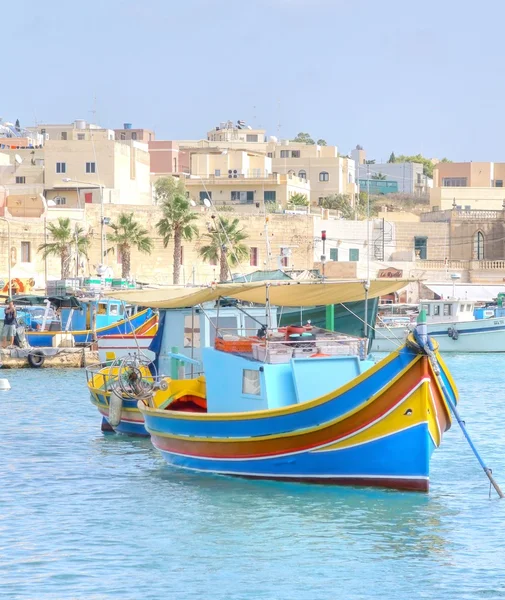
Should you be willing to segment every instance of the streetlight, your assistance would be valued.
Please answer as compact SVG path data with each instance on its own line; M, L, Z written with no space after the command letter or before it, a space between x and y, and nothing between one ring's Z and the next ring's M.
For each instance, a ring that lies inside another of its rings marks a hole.
M97 183L95 184L83 181L73 179L69 178L63 178L62 181L65 182L70 182L85 185L89 187L100 188L100 264L103 264L105 254L104 253L104 224L108 224L104 219L104 214L103 193L104 185Z

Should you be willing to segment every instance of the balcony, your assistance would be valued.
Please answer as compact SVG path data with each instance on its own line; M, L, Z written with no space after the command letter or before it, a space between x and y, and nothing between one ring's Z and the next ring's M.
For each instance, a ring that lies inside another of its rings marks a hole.
M471 210L453 209L451 210L443 210L421 213L421 222L448 222L452 220L463 221L469 220L474 221L484 221L505 219L505 210Z

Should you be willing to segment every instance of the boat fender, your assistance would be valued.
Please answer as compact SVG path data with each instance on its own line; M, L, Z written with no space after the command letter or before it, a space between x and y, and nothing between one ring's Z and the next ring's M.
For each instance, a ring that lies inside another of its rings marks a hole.
M35 351L30 352L27 357L30 367L34 368L38 368L42 367L45 361L45 356L43 352L39 350L35 350Z
M452 338L455 342L459 337L459 334L457 330L453 329L455 330L453 330Z
M109 403L109 414L107 419L109 423L113 428L118 426L121 420L121 416L122 410L123 400L122 396L118 394L115 390L112 390L110 394Z
M454 329L451 327L449 327L447 333L450 338L452 338L454 333Z

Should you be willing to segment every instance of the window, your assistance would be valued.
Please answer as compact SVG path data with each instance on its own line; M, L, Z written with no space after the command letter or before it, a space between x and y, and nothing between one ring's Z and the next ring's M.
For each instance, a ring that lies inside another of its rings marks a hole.
M210 201L212 200L212 192L200 191L199 194L200 204L204 204L204 200L207 199Z
M467 185L467 178L465 177L450 177L448 178L443 178L442 181L442 185L445 187L466 187Z
M109 307L109 315L113 315L115 316L119 315L119 305L117 304L110 304Z
M55 201L56 205L66 205L66 197L58 196L53 199Z
M29 242L21 242L21 262L26 263L32 262L31 261L31 243Z
M276 191L265 191L264 194L264 203L271 202L269 203L276 202Z
M25 184L25 176L16 176L16 184Z
M298 177L301 179L307 179L306 171L304 170L300 170L298 174Z
M66 173L66 163L64 162L57 162L56 165L56 173L60 173L62 174Z
M270 158L273 158L273 154L274 153L270 152L266 155Z
M324 202L324 197L319 197L318 200L318 206L322 206L323 200Z
M427 237L414 237L415 254L415 258L425 260L427 259Z
M427 316L429 316L431 314L430 309L430 305L428 304L423 304L421 308L425 310Z
M280 158L289 158L290 151L288 150L281 150L280 154Z
M452 306L449 304L444 304L443 311L443 316L451 316L452 312Z
M470 304L467 304L466 306L466 310L469 312L471 312L472 308Z
M214 175L217 177L221 176L221 170L219 169L215 169Z
M244 394L251 395L255 395L259 396L261 392L260 377L260 372L256 370L246 369L243 370L242 393Z
M281 256L280 260L281 266L286 267L290 266L289 265L289 257L291 252L289 247L280 246L280 256Z
M66 141L67 139L67 132L61 132L61 140L62 140Z
M325 182L329 181L329 173L324 171L319 173L319 181L321 182Z
M330 260L333 261L338 261L338 248L330 248Z
M137 132L132 132L131 135L131 139L133 140L137 140Z
M126 134L123 132L121 132L120 135L120 140L126 140Z
M474 237L474 249L473 253L474 255L474 259L479 260L484 260L484 236L482 232L478 231Z
M246 142L258 142L258 135L256 134L247 134L246 137Z
M359 260L359 249L349 249L349 261L354 262L358 262Z
M300 151L298 150L294 150L296 151L292 151L291 156L293 158L300 158Z
M46 133L46 129L44 128L42 128L40 133L42 134L40 135L45 135Z
M435 316L440 316L440 306L441 305L437 304L432 308L434 309L433 314Z
M81 141L85 140L85 134L78 134L77 137L78 140Z
M256 247L250 247L250 266L258 266L258 248Z
M96 163L94 162L86 162L86 173L95 173L96 171Z
M177 159L175 156L173 159L173 172L176 173L177 171Z
M495 180L495 187L503 187L503 180Z

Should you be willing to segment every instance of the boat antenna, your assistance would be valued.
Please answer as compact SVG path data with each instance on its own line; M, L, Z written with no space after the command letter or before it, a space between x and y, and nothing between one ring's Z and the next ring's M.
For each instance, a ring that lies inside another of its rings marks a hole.
M367 250L366 255L367 259L366 266L366 282L364 283L365 295L364 322L364 337L368 339L368 294L370 287L370 168L367 164L367 204L366 217L367 239Z

